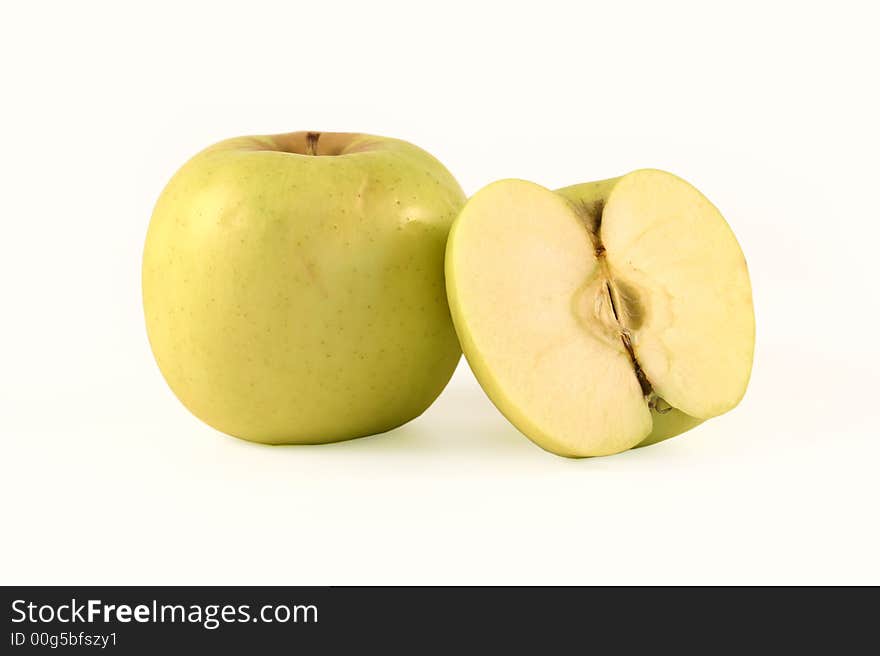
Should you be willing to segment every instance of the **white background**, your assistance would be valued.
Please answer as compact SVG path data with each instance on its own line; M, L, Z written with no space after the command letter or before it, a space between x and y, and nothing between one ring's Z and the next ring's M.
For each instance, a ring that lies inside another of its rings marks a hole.
M539 2L531 3L324 2L307 3L110 3L6 3L0 11L2 230L0 234L0 582L7 584L850 583L880 583L877 295L878 193L878 15L875 3ZM751 388L740 407L678 439L613 457L573 461L546 454L520 435L488 402L463 361L449 387L425 415L393 433L324 447L267 448L226 437L198 422L172 397L152 359L143 325L139 284L142 245L153 203L168 178L185 159L210 143L232 136L306 129L360 131L408 139L439 157L470 194L496 178L521 177L554 187L611 176L644 166L667 168L691 181L722 209L739 238L750 264L759 330Z

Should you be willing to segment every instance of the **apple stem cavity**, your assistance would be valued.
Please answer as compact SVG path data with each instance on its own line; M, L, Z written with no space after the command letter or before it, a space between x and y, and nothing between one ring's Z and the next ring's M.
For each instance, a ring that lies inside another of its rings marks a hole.
M581 202L576 204L575 209L576 213L581 219L587 230L594 247L594 251L597 258L601 257L605 253L605 248L601 241L600 233L601 225L605 202L604 199L599 199L592 202Z
M307 154L311 156L318 156L318 142L320 138L321 134L320 132L308 132L306 139Z

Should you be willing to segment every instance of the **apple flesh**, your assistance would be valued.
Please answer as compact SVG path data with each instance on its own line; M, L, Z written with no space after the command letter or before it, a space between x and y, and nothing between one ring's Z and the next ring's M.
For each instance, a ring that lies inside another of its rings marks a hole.
M746 261L732 232L718 210L696 189L671 173L641 169L618 178L569 187L555 192L523 180L505 180L489 185L470 199L452 227L446 257L447 287L453 318L466 358L485 391L505 416L537 445L560 455L576 457L607 455L672 437L736 406L744 394L751 371L754 343L754 315Z
M151 347L166 381L185 406L204 422L230 435L265 443L319 443L384 432L419 415L434 401L449 379L461 354L445 296L443 260L448 230L466 198L451 174L434 157L407 142L362 134L297 132L288 134L232 138L200 152L177 172L158 199L147 234L142 271L144 311Z

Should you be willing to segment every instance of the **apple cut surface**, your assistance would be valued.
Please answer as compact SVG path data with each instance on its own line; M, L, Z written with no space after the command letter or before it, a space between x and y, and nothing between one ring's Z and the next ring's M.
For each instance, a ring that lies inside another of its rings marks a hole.
M638 360L655 393L672 406L689 415L706 419L730 410L742 399L751 370L754 330L751 290L744 256L729 226L715 207L703 195L682 180L662 171L646 170L623 177L611 193L604 209L601 232L613 280L624 281L638 290L639 303L644 305L642 322L631 326Z
M745 258L722 216L697 190L673 175L644 169L615 179L571 187L555 192L522 180L505 180L485 187L468 202L453 226L446 255L447 286L453 318L465 354L482 387L505 416L538 445L557 454L576 457L606 455L669 438L735 406L744 393L751 367L755 327Z
M599 264L586 229L564 198L530 182L500 181L481 191L469 202L454 227L447 253L447 280L451 307L463 348L479 381L500 410L529 437L552 452L575 455L586 451L598 454L614 453L634 446L651 431L651 417L622 342L607 338L592 320ZM602 430L589 430L601 423Z

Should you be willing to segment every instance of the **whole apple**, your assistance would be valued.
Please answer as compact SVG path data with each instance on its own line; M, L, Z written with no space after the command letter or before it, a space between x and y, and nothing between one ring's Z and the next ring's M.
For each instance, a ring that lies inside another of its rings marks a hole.
M147 234L142 271L144 309L149 340L160 369L174 393L191 412L212 427L234 436L263 443L325 443L383 432L407 422L427 409L447 383L461 354L451 319L444 286L444 249L450 227L466 198L452 175L433 156L405 141L362 134L296 132L278 135L241 137L221 142L197 154L176 173L158 199Z
M576 185L553 191L524 180L502 180L489 185L470 198L452 228L446 254L447 285L452 313L466 358L483 388L502 413L537 445L560 455L578 457L607 455L669 439L734 408L744 396L751 372L755 339L755 319L747 263L735 236L719 210L693 186L669 172L643 168L617 178Z

